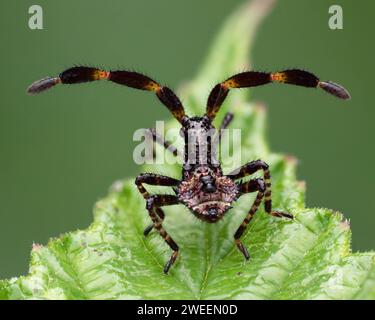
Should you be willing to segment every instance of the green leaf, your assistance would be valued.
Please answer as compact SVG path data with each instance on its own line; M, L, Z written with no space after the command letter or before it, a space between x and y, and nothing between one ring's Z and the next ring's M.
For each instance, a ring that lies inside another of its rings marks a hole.
M276 208L294 213L296 221L288 221L271 217L261 210L257 213L243 237L243 241L253 257L246 263L234 244L233 235L251 205L254 195L242 196L220 223L208 224L199 221L182 205L166 208L165 227L181 248L181 254L167 276L162 273L162 267L172 253L159 235L153 231L146 239L141 232L150 222L143 199L136 189L133 179L115 183L108 196L96 204L93 223L85 230L75 231L50 240L46 246L33 245L29 275L0 281L0 299L251 299L375 299L375 253L351 253L350 244L351 235L349 223L340 213L325 209L305 209L304 199L305 195L304 184L296 180L296 162L293 158L269 152L264 131L266 113L264 107L246 102L246 91L238 91L230 96L221 113L229 109L235 112L235 120L231 128L242 128L242 159L248 161L260 157L271 165L274 201ZM255 0L241 8L231 16L214 44L210 55L199 76L181 91L193 114L203 112L199 107L204 105L208 90L217 82L239 69L247 66L248 50L258 24L268 11L274 1ZM178 166L149 166L148 170L157 170L177 176L181 173ZM225 170L241 164L235 163L225 166ZM169 127L177 125L172 120Z

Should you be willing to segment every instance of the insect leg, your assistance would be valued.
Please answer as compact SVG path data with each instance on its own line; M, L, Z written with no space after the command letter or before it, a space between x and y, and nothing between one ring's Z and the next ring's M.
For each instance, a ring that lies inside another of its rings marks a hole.
M155 228L173 251L172 255L165 265L163 270L166 275L175 261L178 255L179 247L166 231L164 229L161 222L156 213L155 210L163 206L178 204L179 202L178 198L173 195L154 195L149 197L146 201L146 208L148 211L151 219Z
M264 196L264 193L266 189L263 179L255 179L239 184L238 187L240 191L240 196L244 194L258 191L256 198L249 211L247 215L241 224L238 228L234 235L235 242L238 248L242 253L247 260L250 258L248 251L242 243L240 239L247 226L252 219L254 215L258 209Z
M222 130L226 129L232 121L234 116L233 113L229 112L227 112L224 117L220 126L219 131L218 137L219 141L220 144L221 140L221 139L223 131Z
M278 211L273 211L272 208L271 185L271 177L269 167L264 161L260 160L256 160L248 163L244 165L238 169L228 174L227 176L234 180L236 180L255 173L260 170L263 170L263 173L265 185L265 195L264 193L265 201L264 205L265 207L265 211L271 215L277 217L285 217L293 220L293 216L291 214Z
M147 131L151 133L153 140L154 144L155 142L162 146L167 150L173 154L174 156L179 157L181 158L182 156L180 152L178 150L171 142L166 140L156 132L155 128L151 128L153 129L147 129ZM153 149L153 157L155 160L155 149Z
M136 178L135 183L139 191L142 195L146 201L150 196L150 195L143 185L144 184L163 186L169 186L173 187L178 185L179 181L173 178L165 176L155 174L151 173L143 173ZM156 213L161 221L163 221L165 214L161 208L155 208ZM154 226L154 223L153 223L146 227L144 231L144 235L147 236Z
M234 117L233 113L229 112L227 112L224 117L221 123L220 128L221 129L226 129L232 121Z
M162 223L164 221L165 215L164 211L160 208L155 208L156 213L159 218ZM146 236L151 232L154 227L154 223L152 223L146 227L143 232L144 236Z

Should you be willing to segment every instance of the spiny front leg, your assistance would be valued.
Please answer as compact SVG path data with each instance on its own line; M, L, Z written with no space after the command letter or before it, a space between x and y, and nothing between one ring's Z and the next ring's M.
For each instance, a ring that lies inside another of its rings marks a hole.
M240 240L241 237L247 226L250 222L258 209L264 196L265 191L266 189L264 181L261 179L254 179L247 182L239 184L238 187L241 195L258 191L256 198L249 211L247 215L241 224L238 228L234 235L235 242L238 248L247 260L250 258L248 251Z
M165 147L163 148L173 154L173 156L178 157L182 160L182 155L176 147L170 141L166 140L162 136L158 134L155 128L150 128L152 129L146 129L145 131L152 136L153 143L157 143L162 146ZM156 157L155 146L153 146L153 159L154 161Z
M293 219L293 215L279 211L272 211L272 204L271 181L271 177L269 167L264 161L260 160L256 160L248 163L236 170L227 175L229 177L234 180L236 180L255 173L260 170L264 170L263 171L265 186L265 192L264 196L265 200L264 204L266 212L271 215L277 217L283 217Z
M219 130L218 137L219 143L221 142L222 134L223 134L223 130L225 130L229 125L232 121L234 117L233 113L229 112L227 112L224 117L220 125Z
M161 222L163 222L165 215L164 211L160 208L155 208L156 213ZM144 236L147 237L150 232L151 232L154 227L154 223L152 223L146 227L143 232Z
M175 241L168 234L162 226L162 222L159 219L155 211L155 209L159 208L163 206L178 204L179 202L178 197L171 195L153 195L148 198L146 202L146 208L152 221L153 221L153 225L165 241L173 251L172 255L165 265L163 270L166 275L170 268L174 263L178 255L179 248Z
M143 173L136 178L135 183L139 191L142 195L146 201L150 196L150 195L143 185L144 184L163 186L167 186L174 187L178 185L180 181L173 178L156 174L150 173ZM155 212L162 222L165 215L161 208L155 208ZM153 228L154 224L153 223L146 227L143 233L146 237Z

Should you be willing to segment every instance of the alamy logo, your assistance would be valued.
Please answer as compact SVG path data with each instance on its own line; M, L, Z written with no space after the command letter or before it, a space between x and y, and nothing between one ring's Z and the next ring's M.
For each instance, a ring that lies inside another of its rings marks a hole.
M328 13L331 15L328 22L328 25L331 30L342 30L343 28L343 10L341 6L339 5L331 5L329 8Z
M219 130L215 129L203 130L201 128L184 131L184 129L173 129L165 130L165 126L163 121L156 121L155 129L139 129L134 132L133 137L133 141L141 142L134 148L133 155L133 159L136 164L184 164L190 165L203 164L219 164L219 159L224 166L231 166L241 164L241 129L223 129ZM168 152L156 152L156 143L164 147Z
M33 5L29 7L28 13L31 14L28 21L28 25L31 30L42 30L43 28L43 10L41 6L39 5Z

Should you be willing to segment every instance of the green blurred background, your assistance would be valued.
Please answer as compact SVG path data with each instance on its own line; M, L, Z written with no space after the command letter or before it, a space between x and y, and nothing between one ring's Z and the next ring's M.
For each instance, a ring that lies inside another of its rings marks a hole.
M0 279L26 273L32 243L46 243L49 237L68 231L86 227L91 222L93 203L105 194L113 181L123 177L135 176L140 170L132 161L133 130L152 126L156 119L169 119L169 114L151 94L128 90L105 83L59 88L40 96L30 97L25 94L25 89L32 81L47 75L55 75L74 64L89 64L110 68L124 67L146 72L174 88L195 75L218 29L229 14L243 1L192 0L188 1L164 0L113 1L85 0L45 1L1 0L0 5L1 40L0 105ZM343 212L352 222L354 251L374 249L375 206L372 200L375 175L374 128L373 87L374 63L373 18L375 2L371 1L281 0L259 30L252 56L254 68L264 70L298 67L310 70L324 78L340 82L350 89L353 99L348 102L342 102L323 93L292 87L273 86L258 88L254 92L254 98L265 102L269 106L268 133L273 151L293 154L300 160L299 178L307 181L307 201L309 206L328 207ZM333 4L341 4L344 11L344 30L331 31L328 27L328 7ZM44 30L28 29L28 6L38 3L44 10Z

